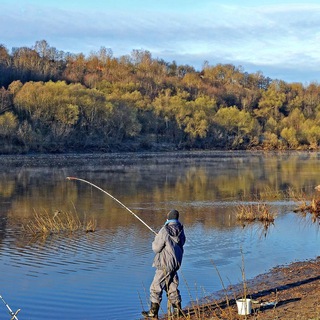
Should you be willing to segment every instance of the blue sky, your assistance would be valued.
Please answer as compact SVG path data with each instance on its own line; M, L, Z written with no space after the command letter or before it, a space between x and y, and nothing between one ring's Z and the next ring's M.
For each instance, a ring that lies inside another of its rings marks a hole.
M112 48L114 58L129 54L135 49L147 50L151 52L153 58L163 59L168 62L175 60L178 64L187 64L193 66L200 71L204 62L208 61L211 66L220 63L230 63L236 66L242 66L243 70L252 73L260 71L266 76L275 79L306 84L313 82L320 82L320 0L297 1L293 0L241 0L226 0L222 1L210 0L88 0L0 0L0 26L1 34L0 41L10 52L13 47L32 47L36 41L46 40L50 46L66 52L88 54L98 51L101 47Z

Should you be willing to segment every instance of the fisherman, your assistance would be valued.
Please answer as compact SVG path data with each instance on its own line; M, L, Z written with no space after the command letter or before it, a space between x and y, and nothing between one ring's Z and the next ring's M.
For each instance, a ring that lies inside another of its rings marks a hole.
M177 272L181 266L183 255L183 249L186 239L183 226L179 221L179 212L173 208L167 215L167 220L164 226L162 227L152 243L152 249L155 254L154 260L152 266L156 268L155 275L150 287L150 298L151 306L149 311L143 311L142 314L145 318L149 318L158 319L158 314L162 297L163 290L165 290L168 298L173 308L173 312L174 316L182 316L181 301L180 291L178 290L179 280Z

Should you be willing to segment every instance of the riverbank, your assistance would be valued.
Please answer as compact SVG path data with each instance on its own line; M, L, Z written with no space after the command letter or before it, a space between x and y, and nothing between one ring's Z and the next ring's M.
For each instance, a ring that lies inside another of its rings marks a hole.
M275 267L267 273L258 276L251 280L247 280L248 295L252 300L252 313L249 315L239 315L236 304L235 298L240 298L243 285L241 284L231 287L226 288L224 292L219 292L214 294L215 297L222 297L214 300L213 296L206 298L208 302L204 304L185 311L191 314L190 319L227 319L231 320L240 319L252 319L265 320L278 319L291 320L295 319L304 320L313 320L320 319L320 301L319 297L320 283L320 256L315 259L292 263L289 265ZM225 292L227 292L229 303L227 302Z

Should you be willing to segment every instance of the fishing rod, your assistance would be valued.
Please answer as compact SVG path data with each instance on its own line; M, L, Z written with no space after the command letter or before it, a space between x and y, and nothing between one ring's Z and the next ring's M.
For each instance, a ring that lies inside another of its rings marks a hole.
M11 317L11 320L18 320L17 315L21 310L22 309L19 309L15 312L13 312L9 305L6 302L0 294L0 298L3 302L7 308Z
M94 184L86 180L75 177L68 177L65 179L72 180L76 180L84 182L96 188L106 194L117 202L123 207L127 210L136 218L142 223L152 232L156 235L158 234L148 225L138 216L131 210L116 198L106 191Z

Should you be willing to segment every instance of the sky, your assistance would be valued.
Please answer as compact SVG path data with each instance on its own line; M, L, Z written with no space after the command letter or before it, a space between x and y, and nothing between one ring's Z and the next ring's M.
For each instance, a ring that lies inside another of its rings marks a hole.
M87 56L99 51L101 47L110 48L116 58L131 54L133 50L148 50L154 59L162 59L169 63L174 61L179 65L189 65L200 71L206 61L211 66L218 64L231 64L249 73L261 72L265 77L291 82L297 82L307 85L313 82L320 83L320 0L177 0L11 0L0 0L0 43L10 51L15 47L33 47L37 41L46 40L50 47L54 47L58 50L75 54L82 53Z

